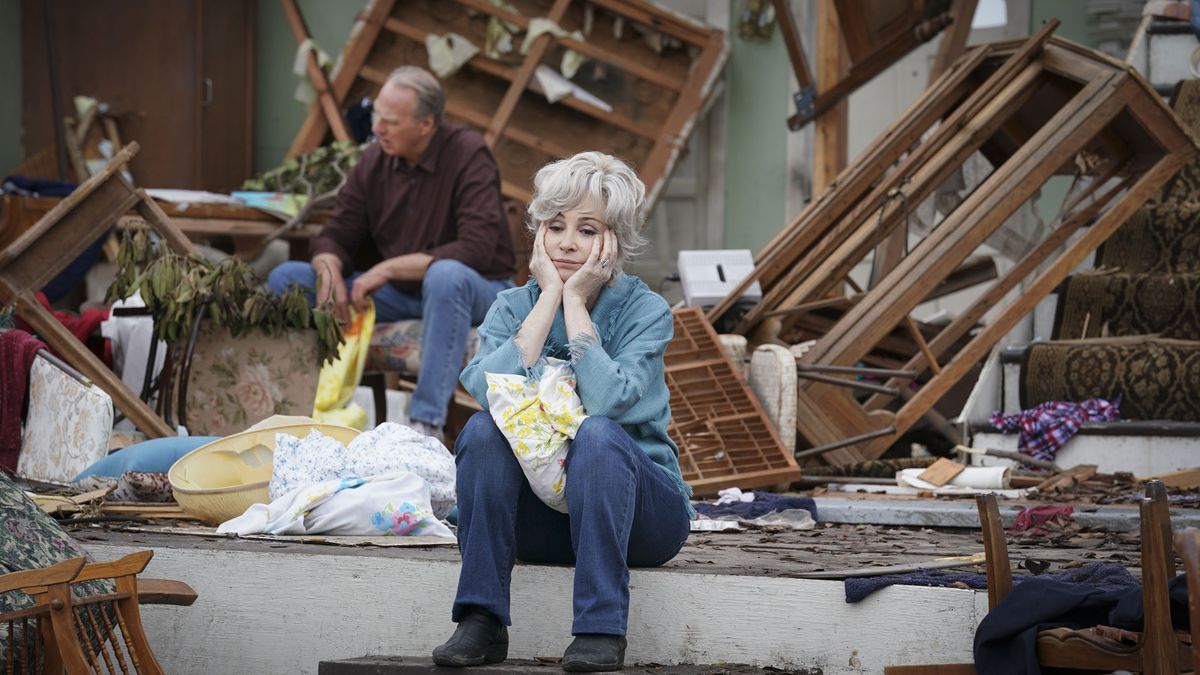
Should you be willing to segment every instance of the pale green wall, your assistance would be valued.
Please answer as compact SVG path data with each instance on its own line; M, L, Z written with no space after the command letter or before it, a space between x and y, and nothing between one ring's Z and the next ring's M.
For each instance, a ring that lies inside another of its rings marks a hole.
M748 41L737 36L736 25L728 28L731 51L726 73L726 95L730 98L726 139L725 216L725 245L730 248L747 248L756 252L784 226L787 182L787 127L785 122L792 89L788 58L779 32L774 30L771 42ZM731 2L731 16L736 18L743 3L739 1Z
M5 172L16 165L20 160L22 155L20 134L21 102L21 65L20 54L21 48L20 27L21 23L20 0L0 0L0 86L4 92L0 97L0 172Z
M1044 22L1050 18L1058 18L1061 23L1054 33L1059 36L1086 45L1088 42L1087 37L1088 19L1086 2L1058 0L1032 0L1030 9L1031 25L1031 34L1039 30Z
M278 0L258 0L255 136L255 167L260 171L276 166L283 158L309 110L293 97L300 78L291 73L297 45ZM338 0L299 0L300 8L314 41L335 61L349 33L355 16L361 7L361 3Z

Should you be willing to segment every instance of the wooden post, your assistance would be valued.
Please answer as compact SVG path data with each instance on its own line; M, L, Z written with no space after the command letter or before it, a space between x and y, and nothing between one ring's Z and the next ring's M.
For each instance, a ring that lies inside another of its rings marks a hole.
M848 102L843 100L816 118L814 123L815 145L812 180L814 198L825 191L848 162ZM818 91L825 91L836 84L848 70L844 46L840 37L839 21L833 0L817 0L817 39L816 74Z

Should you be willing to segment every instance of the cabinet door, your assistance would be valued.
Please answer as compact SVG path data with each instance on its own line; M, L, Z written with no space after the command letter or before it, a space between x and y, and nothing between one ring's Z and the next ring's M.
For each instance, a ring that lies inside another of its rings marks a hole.
M74 116L74 96L90 96L108 104L118 116L122 141L137 141L141 147L130 168L139 186L223 190L235 189L250 172L253 65L253 3L236 0L22 0L23 147L26 157L54 144L62 116ZM50 88L55 83L58 111Z
M200 75L200 108L199 187L209 191L226 192L238 189L253 170L254 35L256 3L239 0L201 0L201 38L202 59Z

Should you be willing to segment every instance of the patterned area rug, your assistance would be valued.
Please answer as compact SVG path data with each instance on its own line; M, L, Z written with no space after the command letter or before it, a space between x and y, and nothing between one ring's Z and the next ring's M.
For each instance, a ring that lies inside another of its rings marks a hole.
M1047 401L1079 401L1099 397L1114 401L1120 396L1121 419L1153 420L1200 421L1200 342L1142 338L1034 343L1027 348L1021 370L1020 392L1022 409L1026 409Z
M1124 273L1183 273L1200 272L1200 205L1193 203L1161 203L1142 207L1114 233L1098 251L1096 267L1112 268Z
M1181 274L1154 274L1090 271L1072 276L1065 281L1060 295L1053 333L1055 340L1067 340L1121 336L1150 335L1188 340L1200 339L1200 272Z

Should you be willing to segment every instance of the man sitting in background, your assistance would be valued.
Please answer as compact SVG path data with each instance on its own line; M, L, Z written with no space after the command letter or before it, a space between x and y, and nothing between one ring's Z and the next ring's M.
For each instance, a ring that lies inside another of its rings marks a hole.
M362 309L374 298L377 322L422 319L421 369L409 409L410 424L419 431L441 438L447 408L464 361L469 329L481 323L498 292L510 287L516 259L501 195L498 165L480 133L443 121L445 97L438 80L422 68L407 65L392 72L374 103L372 131L377 137L352 169L338 195L334 216L310 242L311 262L287 262L272 270L267 284L278 294L291 284L316 289L316 303L332 300L336 317L347 322L350 305ZM352 259L363 246L373 246L383 260L364 272L354 271Z

